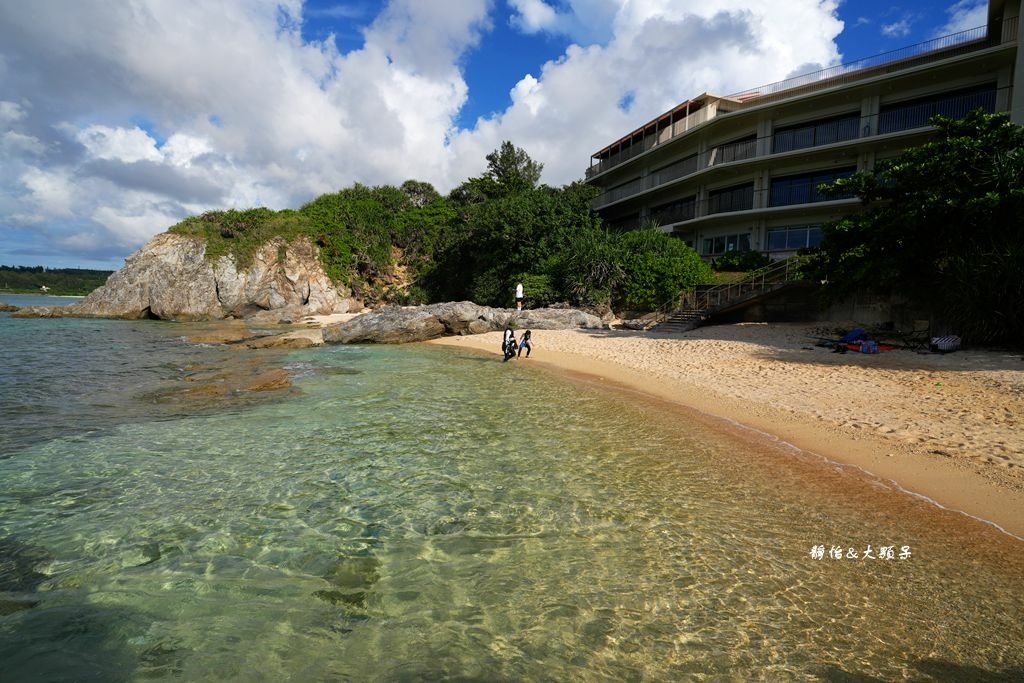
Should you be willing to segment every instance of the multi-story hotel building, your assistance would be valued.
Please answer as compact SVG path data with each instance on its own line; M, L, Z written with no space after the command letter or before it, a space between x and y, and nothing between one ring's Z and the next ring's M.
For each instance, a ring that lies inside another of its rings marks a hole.
M935 114L958 118L979 107L988 112L1009 112L1014 123L1024 124L1024 86L1019 85L1024 66L1017 42L1021 33L1020 0L990 0L987 25L866 59L727 96L706 93L682 103L594 154L586 174L587 182L604 190L592 204L609 224L623 228L652 224L684 240L708 260L732 250L757 250L777 259L820 244L822 223L859 210L857 199L827 197L816 191L818 185L874 166L878 161L924 141L935 131L927 122Z

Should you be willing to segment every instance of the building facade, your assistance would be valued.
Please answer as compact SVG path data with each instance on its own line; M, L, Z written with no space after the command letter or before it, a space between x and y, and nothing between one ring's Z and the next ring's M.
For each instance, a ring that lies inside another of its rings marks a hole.
M821 224L858 210L859 201L850 197L826 197L817 191L818 185L874 167L875 163L925 141L935 131L927 122L935 113L958 119L977 107L989 112L1009 112L1015 123L1024 124L1024 87L1016 87L1024 68L1017 46L1022 29L1019 0L990 0L988 25L855 62L727 96L706 93L681 104L592 155L586 181L602 190L592 205L610 225L626 229L652 224L681 239L708 260L734 250L756 250L776 260L821 243Z

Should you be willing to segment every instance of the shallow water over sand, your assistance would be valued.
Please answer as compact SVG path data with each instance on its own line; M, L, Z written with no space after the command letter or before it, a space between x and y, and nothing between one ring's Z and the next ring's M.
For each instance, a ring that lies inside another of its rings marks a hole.
M849 680L848 675L939 680L1024 673L1024 545L980 524L740 435L724 435L661 405L554 379L526 364L436 347L331 347L283 356L184 344L185 325L70 320L14 321L0 313L0 339L13 354L0 372L0 629L0 657L11 680L513 680L677 680L691 677ZM173 399L191 364L220 364L241 353L288 370L294 388L269 394L243 391L195 403ZM876 558L893 546L893 560L861 558L868 545ZM831 559L832 546L842 546L844 559Z

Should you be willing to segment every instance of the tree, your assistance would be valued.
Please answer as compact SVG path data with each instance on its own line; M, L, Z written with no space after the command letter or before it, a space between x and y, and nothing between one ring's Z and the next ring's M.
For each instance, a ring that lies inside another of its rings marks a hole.
M863 172L820 188L828 194L854 194L865 204L864 212L823 226L822 248L815 265L818 276L828 281L826 292L837 299L857 291L903 294L974 342L1020 342L1024 337L1024 130L1002 114L988 115L978 110L959 122L937 116L931 120L939 134L931 141L878 164L873 172Z
M513 145L510 141L504 141L499 149L493 151L486 156L488 164L487 171L480 177L469 179L450 193L450 199L463 204L477 204L487 200L510 196L535 189L539 181L544 165L533 160L526 151Z
M504 141L499 149L494 151L487 155L488 169L484 176L492 181L503 190L502 194L512 194L534 189L539 181L543 168L543 164L532 160L526 151L513 145L510 141Z
M711 267L701 259L697 253L681 241L655 228L623 232L618 239L624 275L619 292L620 303L625 307L634 310L653 310L676 298L680 291L710 280L713 276Z
M413 180L406 180L400 187L401 191L407 196L413 207L417 208L421 208L435 202L441 198L439 193L435 189L431 183Z

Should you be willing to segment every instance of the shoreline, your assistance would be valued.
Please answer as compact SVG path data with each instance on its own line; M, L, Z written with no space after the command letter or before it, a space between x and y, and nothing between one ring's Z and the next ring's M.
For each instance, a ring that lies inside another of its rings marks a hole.
M878 355L836 354L811 346L807 338L814 325L743 323L703 327L681 335L583 330L534 331L534 350L529 362L567 378L663 401L719 430L745 432L838 465L859 470L861 476L891 484L903 492L992 526L1024 542L1024 391L1024 366L1019 355L988 351L963 351L946 355L921 355L901 350ZM500 363L501 332L437 339L428 343L491 353Z

